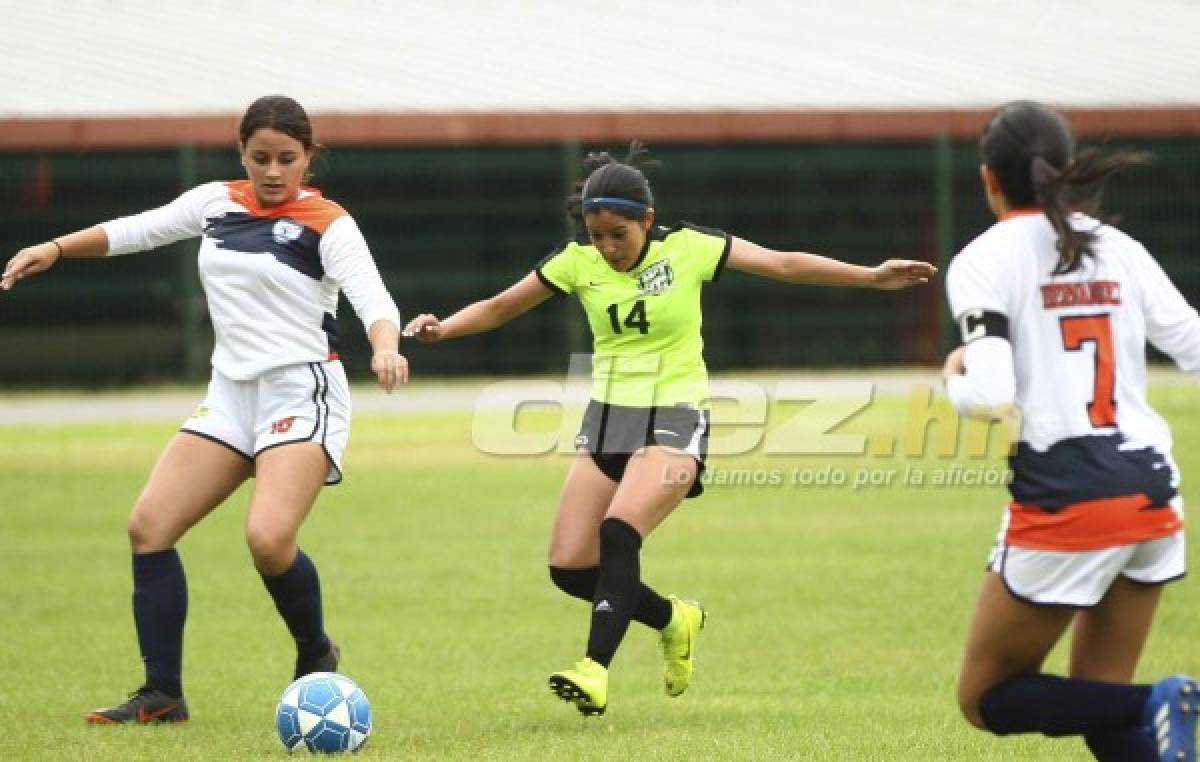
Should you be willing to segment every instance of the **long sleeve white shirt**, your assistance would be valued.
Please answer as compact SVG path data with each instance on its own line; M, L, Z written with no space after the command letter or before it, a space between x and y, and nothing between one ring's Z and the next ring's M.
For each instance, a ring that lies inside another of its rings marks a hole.
M259 208L248 180L207 183L186 192L165 206L101 224L109 240L109 255L118 255L160 247L189 237L202 236L197 263L216 339L212 367L233 380L249 380L276 366L335 359L337 352L335 319L339 291L343 291L365 328L382 319L401 327L398 309L386 289L368 247L354 220L342 208L311 189L304 189L296 200L276 207Z

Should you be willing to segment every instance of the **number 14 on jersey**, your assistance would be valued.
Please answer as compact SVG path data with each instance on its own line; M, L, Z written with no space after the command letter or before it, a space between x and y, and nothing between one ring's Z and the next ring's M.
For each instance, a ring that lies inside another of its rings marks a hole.
M619 305L615 303L611 304L606 308L614 333L619 334L623 333L623 328L637 329L640 334L648 334L650 325L646 315L645 299L638 299L624 319L623 324L620 319L618 309Z

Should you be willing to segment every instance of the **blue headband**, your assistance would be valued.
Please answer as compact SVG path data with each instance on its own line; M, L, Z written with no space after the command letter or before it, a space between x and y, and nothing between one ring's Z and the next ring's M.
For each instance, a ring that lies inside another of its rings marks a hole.
M594 197L581 200L584 210L595 206L608 205L626 206L640 210L648 209L648 205L637 201L616 197Z

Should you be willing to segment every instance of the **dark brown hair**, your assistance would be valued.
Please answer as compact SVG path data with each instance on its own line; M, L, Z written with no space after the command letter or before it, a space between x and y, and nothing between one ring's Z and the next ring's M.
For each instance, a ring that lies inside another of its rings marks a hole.
M658 166L659 162L647 158L648 150L640 141L633 140L624 161L618 161L607 152L588 152L583 162L587 175L586 179L576 183L572 191L565 199L564 206L567 213L577 225L582 225L584 210L605 209L632 220L643 220L647 209L653 206L654 198L648 181L640 167Z
M1051 108L1033 101L1013 101L994 111L980 138L980 154L983 162L994 174L1006 200L1014 208L1041 208L1058 234L1059 259L1052 273L1058 275L1077 271L1085 257L1094 255L1095 230L1078 230L1069 223L1074 212L1099 215L1105 182L1110 175L1131 165L1145 163L1149 154L1124 151L1103 155L1093 149L1075 153L1075 139L1070 127L1063 117Z
M294 138L302 144L306 150L317 148L313 140L313 131L308 115L300 104L290 97L281 95L269 95L258 98L246 110L239 127L239 141L244 145L257 129L270 128Z

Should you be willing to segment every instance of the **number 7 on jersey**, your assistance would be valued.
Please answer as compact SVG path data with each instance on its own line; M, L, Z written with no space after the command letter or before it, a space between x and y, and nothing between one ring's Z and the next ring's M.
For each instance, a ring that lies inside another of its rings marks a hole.
M1081 351L1086 343L1094 344L1094 383L1092 399L1087 406L1090 423L1097 428L1116 426L1115 375L1115 363L1110 315L1065 316L1060 318L1060 329L1065 351Z

